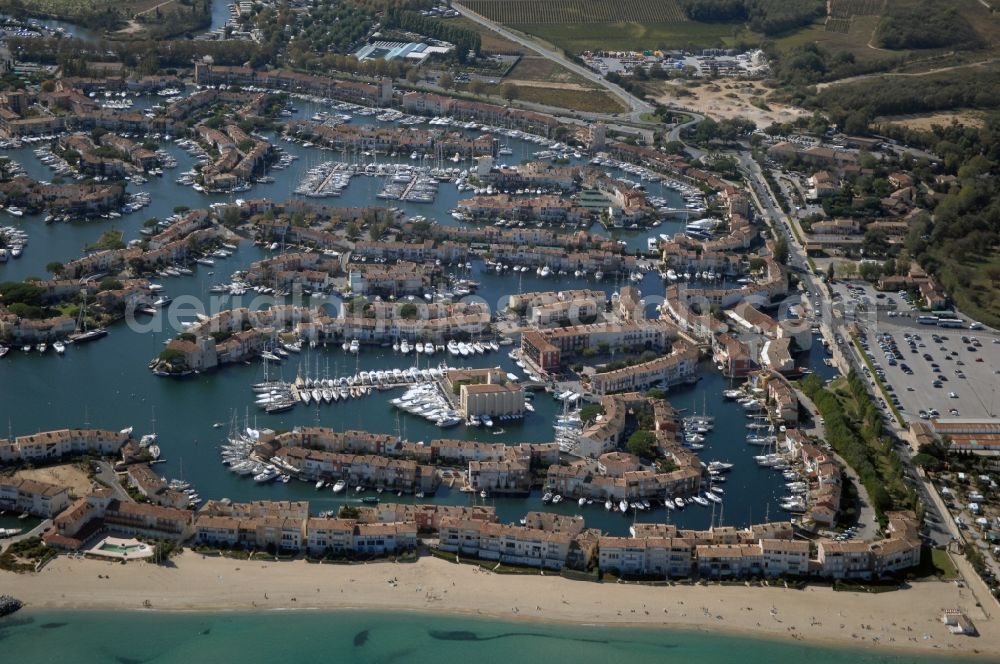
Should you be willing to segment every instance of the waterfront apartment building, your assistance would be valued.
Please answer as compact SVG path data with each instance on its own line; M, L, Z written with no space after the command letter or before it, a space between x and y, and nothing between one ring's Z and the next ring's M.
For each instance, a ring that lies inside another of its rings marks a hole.
M508 296L508 307L525 316L534 327L550 327L565 321L578 322L582 319L591 319L604 312L607 301L605 291L586 289L563 291L533 292L521 294L512 294Z
M207 86L230 85L251 86L269 89L281 89L333 98L351 102L382 107L390 105L393 100L393 89L391 79L381 78L378 83L368 83L330 78L322 76L305 74L289 70L255 70L249 67L211 65L199 63L195 68L195 82L199 85Z
M496 507L485 505L462 506L456 505L389 503L380 503L376 505L363 505L357 508L357 522L362 523L397 523L410 522L415 523L419 532L437 532L444 519L462 519L497 522Z
M74 550L108 532L119 535L188 540L205 545L253 550L270 549L318 556L332 554L383 555L416 549L419 532L437 533L440 550L504 563L556 569L567 567L586 569L594 560L602 570L621 575L721 578L812 576L823 578L874 578L897 573L919 564L921 543L916 518L912 512L890 512L886 537L868 542L809 541L796 539L791 522L761 523L746 528L716 527L701 531L684 529L665 523L634 523L631 537L610 537L586 528L583 517L530 511L519 526L497 523L495 510L489 507L390 504L360 507L358 518L310 517L307 503L286 501L241 503L208 502L199 513L139 503L119 503L108 488L98 489L65 508L54 519L54 528L44 536L47 545Z
M181 541L188 539L192 533L193 521L193 513L187 510L141 503L112 500L104 511L103 520L104 527L113 533L131 536L147 537L157 539L171 539Z
M525 409L525 394L522 386L511 381L501 384L493 383L461 385L459 399L459 410L466 418L473 417L522 416Z
M621 575L643 576L684 577L690 576L693 572L694 544L691 539L680 537L620 537L602 536L599 541L599 566L601 570Z
M151 502L158 505L183 509L187 507L189 502L189 496L181 491L171 489L165 481L155 473L147 463L130 464L126 471L129 485Z
M88 454L109 455L116 454L130 437L127 433L106 430L88 429L63 429L16 437L14 440L0 439L0 462L5 463L38 462L54 460L73 455Z
M605 453L615 451L624 438L627 411L633 408L642 407L647 403L646 398L641 394L636 392L611 395L605 395L601 397L600 404L604 411L602 418L594 421L583 428L579 437L578 454L582 456L596 458Z
M350 264L349 279L350 290L355 295L390 295L398 297L405 295L421 295L430 289L434 269L421 264L405 262L393 264L380 264L354 263Z
M468 467L468 482L469 488L476 492L485 491L492 494L523 495L530 492L531 484L531 477L530 466L524 461L517 460L513 461L470 461Z
M352 519L347 519L323 517L312 517L307 520L305 525L306 535L305 545L308 552L312 555L323 555L329 553L341 554L351 552L354 546L354 535L356 522Z
M311 479L343 480L352 486L358 485L412 493L418 492L433 493L439 482L438 472L434 467L421 464L411 460L389 458L373 455L358 455L333 453L291 446L279 449L275 455L286 469Z
M263 549L293 553L306 552L315 556L355 554L380 555L415 549L417 544L417 527L414 522L400 523L361 523L353 519L322 517L297 518L269 516L239 517L208 515L198 515L195 525L194 541L199 544L224 548L239 548L249 550Z
M70 503L69 488L45 482L21 478L0 478L0 509L21 514L28 514L45 518L50 518L63 511Z
M185 541L194 534L194 515L191 511L134 502L122 502L114 498L112 491L102 487L79 499L56 516L53 521L54 527L43 536L45 543L54 547L67 550L77 550L87 542L105 533L129 537L144 537L152 539L167 539Z
M608 297L604 291L587 288L561 291L539 291L528 293L512 293L508 295L507 306L522 314L530 314L532 308L546 304L551 304L555 302L594 302L602 306L607 303Z
M822 577L839 579L848 578L871 578L893 573L918 565L920 561L921 542L917 520L912 512L897 511L888 513L888 537L873 541L844 541L820 540L817 546L818 552L817 560Z
M459 411L467 418L475 417L522 416L525 410L525 394L523 386L507 378L506 374L498 367L478 369L455 369L447 371L442 381L443 389L458 396Z
M704 578L741 578L751 576L806 576L810 574L810 545L808 541L788 539L749 539L746 532L716 533L715 529L706 532L669 530L661 533L643 534L638 529L635 537L601 537L599 543L599 563L601 569L623 575L644 576L659 576L673 578L697 575Z
M506 563L553 569L561 569L566 564L574 538L570 532L550 532L540 529L462 519L443 519L439 533L439 547L444 551Z
M279 434L274 439L275 450L279 447L302 447L336 453L371 454L395 458L411 459L420 463L450 464L464 466L471 461L522 460L534 467L540 468L558 462L559 450L557 443L525 443L514 445L450 439L436 439L425 445L403 440L393 435L351 430L339 432L326 427L297 427L292 431Z
M655 320L630 320L623 322L603 322L540 330L531 328L522 333L521 346L522 354L534 365L544 371L555 370L568 356L590 348L596 349L606 347L609 352L635 349L644 350L664 350L670 347L672 341L678 337L678 327L670 321L659 319Z
M566 466L554 465L549 468L546 477L546 489L567 498L586 498L600 501L611 500L615 502L622 500L632 501L650 498L661 499L665 496L676 496L689 495L698 491L701 485L701 470L689 467L677 469L668 473L663 473L652 470L636 470L625 472L617 476L592 473L582 466Z
M695 373L698 362L698 348L678 338L674 343L670 354L650 361L611 371L596 373L590 377L590 387L593 392L601 395L613 392L643 390L654 385L671 386L682 382Z
M522 359L526 360L541 372L546 373L550 371L558 370L561 363L561 351L557 346L547 340L546 336L536 329L527 329L522 332L521 339L521 349Z
M309 517L309 501L283 501L260 500L243 503L208 500L199 511L200 515L226 516L240 518L277 517L303 520Z

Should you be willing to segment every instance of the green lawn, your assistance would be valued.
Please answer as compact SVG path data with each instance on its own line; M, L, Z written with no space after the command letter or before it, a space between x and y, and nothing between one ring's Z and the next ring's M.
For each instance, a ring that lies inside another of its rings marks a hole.
M921 557L919 566L912 571L916 578L925 578L934 577L944 581L954 580L959 577L957 569L948 554L945 550L924 546L921 550Z
M697 47L712 47L736 43L740 37L749 35L740 24L709 24L690 21L641 24L637 23L522 24L510 26L515 29L538 37L572 54L590 50L608 49L613 50Z
M937 270L937 276L959 310L976 320L991 326L1000 325L1000 298L998 294L1000 284L993 283L987 275L989 268L1000 268L1000 255L987 255L969 256L959 262L940 255L942 267ZM960 269L962 275L967 275L969 280L967 284L956 277Z
M859 16L852 19L849 31L845 33L826 30L824 23L820 20L808 26L776 37L774 41L779 50L786 51L806 43L815 43L822 48L831 52L847 51L851 53L859 60L895 57L901 53L875 49L868 46L870 39L879 19L877 16Z

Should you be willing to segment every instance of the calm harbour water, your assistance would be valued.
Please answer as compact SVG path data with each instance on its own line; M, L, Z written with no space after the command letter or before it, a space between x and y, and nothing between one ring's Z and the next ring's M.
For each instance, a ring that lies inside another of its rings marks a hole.
M350 663L438 663L442 661L474 661L480 664L523 662L571 662L578 664L625 662L632 664L731 664L770 664L794 661L813 661L828 664L932 664L956 661L943 656L902 655L870 650L824 647L714 633L660 629L534 624L452 616L361 612L357 611L207 614L192 613L25 611L0 621L0 651L6 661L28 664L73 661L81 664L117 662L122 664L216 662L332 661Z
M153 322L153 331L137 334L121 323L112 327L108 337L91 344L69 347L65 356L25 354L16 349L0 362L0 435L17 435L65 427L95 426L115 430L134 425L137 433L156 429L166 462L155 467L161 475L189 480L203 499L309 499L315 511L331 509L356 498L315 491L312 483L277 483L263 486L228 472L217 453L233 413L250 413L251 424L283 431L300 424L401 434L412 441L449 437L508 443L552 441L552 423L562 404L539 392L533 412L521 423L500 423L494 430L463 426L445 430L392 408L387 402L402 391L377 392L363 399L311 407L300 406L281 415L256 414L249 385L264 378L260 365L234 365L185 380L157 378L145 366L178 331L161 321L162 312ZM745 444L745 419L739 405L721 400L721 391L731 385L706 363L698 385L677 387L668 394L672 404L686 413L703 412L716 417L716 425L700 454L704 460L722 459L736 464L725 485L725 505L711 509L693 505L669 515L665 510L641 512L637 518L644 521L672 520L684 527L706 528L711 522L740 526L770 518L785 518L778 501L785 492L780 474L757 468L749 458L759 450ZM143 219L169 216L175 206L201 207L236 196L207 196L173 183L178 173L191 167L191 157L171 144L166 145L178 158L178 167L136 189L151 192L152 204L144 210L115 220L45 225L39 216L16 219L3 214L0 225L14 223L28 230L31 240L22 258L0 265L0 282L44 275L48 261L72 259L109 227L123 230L126 239L138 238ZM333 346L292 358L270 372L292 379L297 370L336 377L366 370L413 366L414 358L393 353L390 348L365 347L357 358ZM476 295L494 306L508 293L588 287L614 292L624 283L577 278L499 275L474 260L470 276L482 284ZM234 256L211 267L198 266L194 275L158 280L172 297L188 295L208 301L210 286L228 280L228 274L270 254L244 241ZM258 186L240 196L287 199L304 172L321 161L341 158L340 154L274 140L300 158L288 170L274 172L277 182ZM569 501L547 508L567 514L584 513L590 526L615 534L626 534L633 517L623 518L595 504L582 509ZM397 203L409 214L422 214L446 224L457 224L446 212L465 194L444 182L433 205ZM345 206L377 204L378 179L356 176L342 197L321 202ZM498 365L523 377L524 373L502 352L456 359L440 353L429 361L484 367ZM543 507L537 494L527 499L491 499L503 521L516 521L527 511ZM51 173L27 147L3 152L20 162L32 177L49 180ZM644 247L647 236L678 231L682 224L668 221L656 229L620 233L632 249ZM432 500L445 504L467 504L480 498L443 487ZM821 363L822 350L818 345L799 361L827 377L833 371ZM664 285L654 271L639 284L644 296L663 296ZM540 147L523 141L508 140L515 153L506 160L515 164ZM648 188L679 206L684 199L659 183L649 183ZM296 102L301 117L308 117L321 108L311 103ZM372 118L358 117L351 122L370 122Z

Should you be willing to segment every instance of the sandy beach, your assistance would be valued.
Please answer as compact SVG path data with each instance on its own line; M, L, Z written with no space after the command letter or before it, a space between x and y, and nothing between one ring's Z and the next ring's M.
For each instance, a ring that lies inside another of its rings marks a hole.
M497 575L470 565L457 565L427 556L412 564L376 563L353 565L311 564L304 561L282 562L238 561L186 552L172 560L172 568L137 561L126 564L58 557L37 574L21 575L0 571L0 588L36 608L194 610L349 609L439 611L520 620L721 630L812 642L997 657L1000 643L995 623L977 605L970 591L953 583L922 582L902 591L869 595L812 587L802 590L732 586L688 586L658 587L572 581L556 576ZM980 637L952 636L940 620L941 610L956 608L964 609L979 629Z

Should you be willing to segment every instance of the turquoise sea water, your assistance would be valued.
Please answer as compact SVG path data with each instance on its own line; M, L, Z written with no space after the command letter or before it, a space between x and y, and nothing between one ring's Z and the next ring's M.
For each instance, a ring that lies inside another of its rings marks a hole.
M944 656L921 656L845 648L820 647L797 643L691 631L540 624L433 615L359 612L295 612L277 613L189 614L144 612L24 611L0 621L0 661L22 664L50 662L117 663L267 662L408 663L474 662L480 664L522 662L627 663L776 664L805 661L825 664L908 663L930 664L957 661Z

